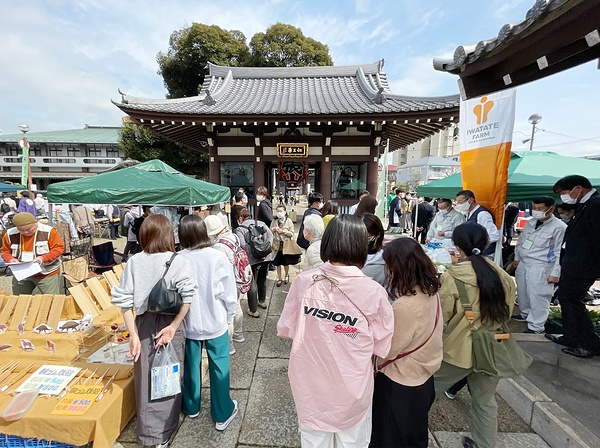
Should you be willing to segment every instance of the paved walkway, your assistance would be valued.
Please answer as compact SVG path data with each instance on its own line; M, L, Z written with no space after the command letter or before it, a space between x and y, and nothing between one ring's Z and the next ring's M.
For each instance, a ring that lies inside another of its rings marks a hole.
M182 418L182 423L171 444L173 448L199 447L208 448L289 447L300 447L300 441L296 413L287 376L287 369L291 342L277 337L276 326L289 287L285 285L279 288L274 287L275 273L270 271L268 281L267 310L260 310L261 315L258 319L244 315L244 331L246 343L234 343L237 353L231 357L231 396L239 402L239 415L224 432L216 431L210 415L207 366L205 356L203 360L203 400L200 416L196 419ZM436 448L459 448L461 435L468 429L469 394L463 390L454 401L443 398L437 401L430 415L431 436L430 446ZM549 447L500 399L499 417L500 425L499 448L513 448L518 447L545 448ZM140 446L135 443L135 417L119 438L114 448L132 448ZM293 278L298 270L292 266L291 273ZM242 308L246 311L247 303L243 299Z

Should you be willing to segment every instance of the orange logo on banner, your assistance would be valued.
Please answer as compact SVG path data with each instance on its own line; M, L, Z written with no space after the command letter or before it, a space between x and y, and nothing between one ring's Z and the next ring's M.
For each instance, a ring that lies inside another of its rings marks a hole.
M473 108L473 113L476 115L477 119L476 123L479 125L487 122L489 113L494 106L494 102L492 100L488 100L487 96L483 96L480 101L481 104L477 105Z

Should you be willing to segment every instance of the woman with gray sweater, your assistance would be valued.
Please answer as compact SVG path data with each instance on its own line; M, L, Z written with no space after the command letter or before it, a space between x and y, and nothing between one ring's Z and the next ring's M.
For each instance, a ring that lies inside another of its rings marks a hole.
M361 218L367 229L369 238L368 253L366 262L362 269L363 273L384 287L386 287L386 275L385 262L383 258L383 249L384 229L380 219L377 216L370 213L363 213Z
M150 385L151 367L159 346L172 343L182 368L184 360L185 325L181 325L197 289L197 284L192 279L190 269L183 257L175 256L168 271L164 277L169 288L175 289L182 295L183 305L177 316L147 312L149 293L165 272L166 265L175 253L173 227L165 216L157 214L146 218L139 231L139 243L143 251L132 256L128 261L122 274L119 285L112 288L112 303L120 307L123 313L125 323L130 334L130 350L128 355L134 359L134 381L136 401L137 425L137 442L142 445L166 448L178 427L181 404L181 394L156 400L150 401Z

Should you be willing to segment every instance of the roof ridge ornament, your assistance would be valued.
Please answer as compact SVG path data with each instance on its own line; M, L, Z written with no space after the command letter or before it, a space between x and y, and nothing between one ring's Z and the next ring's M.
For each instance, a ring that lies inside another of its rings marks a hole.
M210 106L208 107L215 105L216 103L215 99L211 96L210 91L207 90L205 96L202 100L199 100L199 103L204 106Z

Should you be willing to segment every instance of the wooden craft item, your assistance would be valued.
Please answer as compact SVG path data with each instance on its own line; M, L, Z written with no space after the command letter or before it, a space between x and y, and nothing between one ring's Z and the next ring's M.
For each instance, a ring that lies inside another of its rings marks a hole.
M19 364L19 361L14 361L16 362L12 363L10 367L9 367L0 374L0 382L4 381L5 379L9 377Z
M3 295L0 294L0 309L2 309L3 304L7 296Z
M56 329L61 318L65 300L65 295L54 295L52 301L52 305L51 305L47 320L47 325L55 329Z
M102 277L97 277L100 283L108 295L111 296L111 290L110 292L111 287L104 276L100 276Z
M89 371L86 369L82 369L78 375L74 378L71 381L67 386L58 396L59 398L63 398L79 380L83 377L84 373L86 373Z
M48 323L48 318L53 301L53 295L48 294L44 294L42 300L37 316L35 320L35 326L40 325L38 324ZM54 328L56 326L51 326Z
M18 300L18 296L14 295L10 295L7 299L3 305L2 311L0 313L0 323L8 324L11 316L17 304Z
M102 309L102 310L106 310L112 306L110 296L101 284L97 277L87 279L86 283L92 292L94 297Z
M113 271L107 271L103 273L103 275L107 282L110 287L117 287L119 284L119 279Z
M17 330L18 324L22 324L26 320L32 296L30 295L19 295L17 303L13 312L11 323L9 326L9 330Z
M113 268L113 270L117 278L120 280L122 273L124 269L125 264L123 263L116 265Z
M5 391L10 387L23 378L35 364L36 363L31 363L31 364L22 370L14 377L1 387L0 388L0 392L4 392Z
M37 324L37 317L43 301L43 295L37 294L32 297L28 318L25 324L25 330L30 331L39 324Z
M0 375L7 371L7 370L15 364L18 364L18 361L17 361L11 360L13 361L10 361L0 368Z
M83 283L69 288L69 291L79 307L84 314L90 314L93 318L101 314L94 302Z

